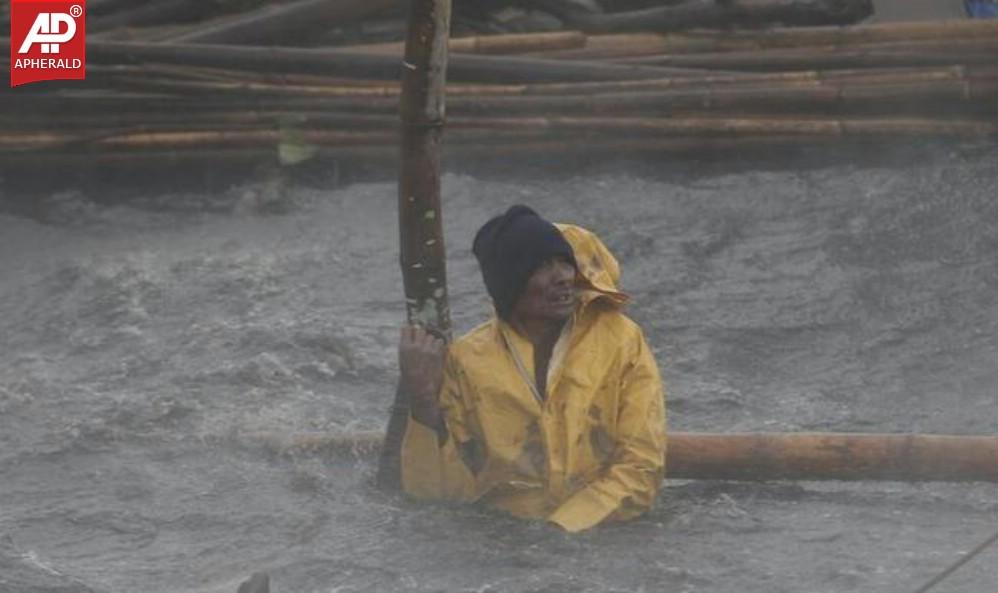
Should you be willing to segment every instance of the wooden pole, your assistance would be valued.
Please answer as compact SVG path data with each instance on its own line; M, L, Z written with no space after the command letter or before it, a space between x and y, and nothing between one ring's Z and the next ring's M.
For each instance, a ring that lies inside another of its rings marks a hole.
M673 433L668 442L667 472L671 477L695 479L768 480L779 479L945 481L998 481L998 436L974 436L803 433L797 434L715 434Z
M451 6L450 0L411 0L403 64L400 107L401 127L401 158L398 188L400 255L408 323L424 326L449 341L451 330L446 278L445 254L440 199L440 157L445 111L444 106ZM401 447L409 416L408 397L400 384L396 391L378 467L377 485L384 490L395 491L401 487Z
M810 433L738 433L734 434L674 432L668 434L666 461L667 478L753 481L776 480L870 480L903 481L998 482L998 437L912 434ZM280 453L322 453L345 452L370 453L377 449L383 438L379 432L344 435L257 433L242 435L241 440L248 444L260 444Z

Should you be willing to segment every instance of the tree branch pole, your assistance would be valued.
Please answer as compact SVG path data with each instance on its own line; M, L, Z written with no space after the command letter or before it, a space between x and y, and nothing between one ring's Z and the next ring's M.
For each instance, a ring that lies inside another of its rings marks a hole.
M398 188L400 255L408 322L424 326L449 341L451 332L440 199L440 156L445 114L444 106L451 0L411 0L403 64L400 106L401 128L401 157ZM407 397L400 385L396 392L378 468L377 483L380 488L393 491L401 487L401 446L409 415Z

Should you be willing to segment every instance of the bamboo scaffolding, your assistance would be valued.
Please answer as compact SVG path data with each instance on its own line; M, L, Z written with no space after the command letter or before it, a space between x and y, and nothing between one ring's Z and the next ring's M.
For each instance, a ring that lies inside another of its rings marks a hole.
M775 480L857 480L983 482L998 482L998 437L912 434L810 433L703 433L669 432L666 459L667 479L734 480L756 481ZM378 449L383 435L377 432L331 435L310 433L287 434L271 433L245 433L236 437L237 442L251 446L261 446L282 455L321 454L370 454Z

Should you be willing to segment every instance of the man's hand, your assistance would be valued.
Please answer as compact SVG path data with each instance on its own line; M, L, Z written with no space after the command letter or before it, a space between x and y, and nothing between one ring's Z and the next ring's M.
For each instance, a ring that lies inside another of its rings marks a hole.
M422 424L435 429L441 429L443 424L438 404L438 396L443 378L443 368L446 352L445 342L420 326L408 325L402 328L399 346L399 359L401 388L408 397L410 409L413 418Z

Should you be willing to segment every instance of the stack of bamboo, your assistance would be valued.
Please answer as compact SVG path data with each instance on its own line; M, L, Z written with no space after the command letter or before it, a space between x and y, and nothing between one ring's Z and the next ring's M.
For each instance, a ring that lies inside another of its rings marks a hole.
M998 21L965 21L890 24L595 34L573 31L453 38L448 72L446 156L452 165L466 158L581 153L697 153L848 141L909 141L913 138L995 138L998 131ZM154 42L88 39L88 81L22 87L0 96L0 162L15 167L101 164L114 167L146 163L160 168L175 163L254 164L268 161L378 163L392 169L397 158L400 43L314 48L245 45L245 29L197 26L209 38L186 31L180 39ZM276 6L281 9L330 0L302 0ZM384 9L388 0L366 0Z

